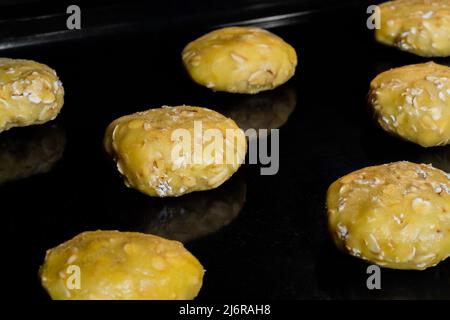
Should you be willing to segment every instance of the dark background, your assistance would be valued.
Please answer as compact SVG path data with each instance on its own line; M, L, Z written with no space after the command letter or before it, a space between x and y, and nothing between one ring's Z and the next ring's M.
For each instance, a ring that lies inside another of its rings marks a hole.
M429 163L450 172L450 151L448 147L426 149L391 137L372 125L365 111L365 101L370 81L376 74L389 68L428 60L375 44L372 32L366 29L366 1L234 1L190 2L178 3L174 1L154 2L129 1L125 3L100 1L79 2L82 9L82 31L65 30L66 5L31 1L2 4L0 12L0 56L33 59L47 64L56 70L66 89L65 104L61 113L55 121L42 126L16 129L0 134L0 152L15 155L18 166L22 159L30 159L31 172L39 163L49 163L50 171L31 175L0 184L1 210L7 238L3 253L7 260L8 275L3 284L10 296L45 301L48 297L40 286L37 272L47 250L85 230L114 229L126 231L163 232L167 237L188 239L185 246L201 261L207 271L198 300L242 299L450 299L450 268L449 260L422 272L382 269L382 290L370 291L366 288L366 263L337 251L327 235L324 203L326 190L331 182L348 172L370 165L401 160ZM126 187L103 153L102 140L105 128L114 119L125 114L163 105L193 104L219 110L226 114L232 110L252 115L252 106L258 105L258 115L270 117L273 104L284 100L286 90L296 97L296 107L280 130L280 172L274 176L259 176L259 165L245 165L219 189L184 196L178 199L154 199ZM214 28L226 24L256 25L268 28L296 47L299 59L297 73L287 84L266 95L249 96L214 93L191 82L183 70L179 54L186 43ZM0 171L12 171L8 165L0 163ZM449 66L449 59L434 59Z
M226 1L216 0L205 1L195 0L182 1L178 0L151 1L137 0L121 1L117 0L109 1L105 0L61 1L47 0L43 1L31 0L3 1L0 4L0 36L3 40L2 47L14 46L60 40L90 36L97 36L114 32L122 32L136 28L153 30L161 28L183 29L198 26L202 27L230 23L235 24L247 20L295 14L305 15L305 13L325 9L329 11L344 7L351 7L357 5L363 7L381 1L355 0L230 0ZM68 31L64 25L67 18L66 9L71 4L78 4L82 9L82 30L76 33Z

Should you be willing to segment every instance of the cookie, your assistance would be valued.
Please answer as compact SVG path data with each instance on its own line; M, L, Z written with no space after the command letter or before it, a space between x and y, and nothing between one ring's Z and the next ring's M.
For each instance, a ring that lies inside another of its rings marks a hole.
M216 91L224 91L234 93L247 93L252 94L272 89L284 83L294 75L297 62L297 56L295 50L281 38L270 32L263 29L252 27L228 27L213 31L189 43L182 52L182 59L185 67L192 79L199 84Z
M429 57L443 57L450 56L450 1L446 0L398 0L386 2L380 5L380 9L381 19L380 28L375 31L376 40L387 45L396 47L400 49L420 56Z
M364 168L349 174L332 183L327 192L327 207L329 231L338 248L352 255L387 268L421 270L436 265L450 255L450 180L448 174L429 165L419 164L404 161Z
M371 82L368 102L376 121L383 129L392 134L425 147L444 145L448 144L450 139L450 67L429 62L421 64L410 65L389 70L380 74Z
M64 102L64 90L54 70L45 65L29 60L0 58L0 132L13 128L45 123L56 118L62 107Z
M202 266L195 257L186 250L181 243L151 235L131 232L107 231L93 231L82 233L70 240L54 248L47 251L44 263L40 270L41 283L53 300L159 300L192 299L196 297L201 287L204 271Z
M116 161L118 170L124 178L127 186L132 187L148 195L157 197L178 196L191 192L212 189L217 187L227 180L234 174L245 159L247 145L244 133L233 120L229 119L217 112L204 108L188 106L166 107L152 109L119 118L111 123L106 131L104 142L106 151Z

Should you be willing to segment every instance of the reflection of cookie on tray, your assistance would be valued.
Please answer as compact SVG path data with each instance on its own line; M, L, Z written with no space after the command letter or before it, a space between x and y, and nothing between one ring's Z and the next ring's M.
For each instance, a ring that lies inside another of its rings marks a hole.
M421 270L435 265L450 256L450 180L448 174L431 166L403 161L365 168L351 173L337 180L329 187L327 195L328 223L330 232L335 243L340 249L352 255L382 266L395 269L412 269Z
M146 208L142 208L143 214L153 217L145 231L168 239L181 241L183 243L215 233L235 219L243 207L246 199L246 182L242 179L237 177L217 189L207 193L192 193L183 198L169 199L163 199L161 203L150 202Z
M57 76L55 71L45 65L29 60L0 58L0 132L13 128L45 123L56 118L62 107L64 100L64 91L62 85Z
M428 164L432 164L435 168L439 168L445 172L450 173L450 146L446 146L446 147L435 150L426 150L427 152L417 154L414 158L415 162L425 163Z
M213 31L193 41L186 46L182 53L183 62L189 74L194 81L215 91L224 91L234 93L254 93L272 89L284 83L294 75L297 62L296 50L279 37L272 33L263 29L252 27L229 27Z
M284 125L295 108L297 103L297 98L296 91L290 87L282 87L271 91L263 92L257 95L245 96L238 96L234 97L219 107L220 112L234 120L242 130L253 129L257 130L262 129L267 129L270 134L270 129L274 129L279 128Z
M48 172L61 159L65 146L65 135L63 130L56 126L41 126L43 127L28 128L18 131L13 131L5 133L0 136L0 184Z
M54 248L47 251L44 263L40 270L42 284L53 300L179 300L194 299L201 288L204 271L202 266L196 258L184 248L181 243L151 235L131 232L107 231L93 231L82 233L70 240Z

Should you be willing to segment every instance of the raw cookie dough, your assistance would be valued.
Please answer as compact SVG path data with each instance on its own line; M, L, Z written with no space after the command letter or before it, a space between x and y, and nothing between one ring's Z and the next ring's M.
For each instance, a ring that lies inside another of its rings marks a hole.
M113 121L107 128L104 141L105 149L115 160L119 171L124 177L126 185L134 188L148 195L161 197L172 196L178 196L191 192L216 188L231 177L245 159L247 145L244 133L233 120L229 119L217 112L204 108L188 106L169 107L165 106L125 116ZM208 135L213 133L218 135Z
M28 60L0 58L0 132L13 128L45 123L56 118L62 107L64 102L64 90L54 70L43 64Z
M380 5L381 21L380 29L376 29L375 34L377 41L387 45L394 46L404 51L427 57L441 57L450 56L450 0L397 0L384 3Z
M234 93L257 93L261 91L272 89L284 83L294 75L297 62L297 57L294 48L272 33L263 29L252 27L228 27L213 31L189 43L182 52L182 59L185 66L192 79L199 84L216 91L224 91Z
M159 300L192 299L196 297L201 287L204 271L202 266L195 257L186 250L181 243L151 235L131 232L107 231L92 231L82 233L70 240L54 248L47 251L44 263L40 270L40 275L43 286L54 300ZM70 265L79 270L79 289L74 277L75 272L69 269Z
M328 189L327 198L328 226L332 237L338 248L352 255L388 268L399 269L414 269L421 270L435 265L450 255L450 180L448 174L429 165L419 164L404 161L364 168L349 174L335 181Z
M369 105L373 111L376 120L383 129L392 134L425 147L444 145L448 144L450 139L450 67L429 62L421 64L410 65L389 70L378 75L371 83L368 98Z

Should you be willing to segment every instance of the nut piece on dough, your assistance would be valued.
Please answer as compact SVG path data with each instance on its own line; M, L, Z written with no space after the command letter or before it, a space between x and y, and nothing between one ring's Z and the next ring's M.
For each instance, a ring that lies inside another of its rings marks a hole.
M160 300L191 299L195 298L200 290L204 273L203 267L195 257L186 250L180 242L167 240L156 236L132 232L106 231L93 231L82 233L70 240L54 248L47 251L44 263L40 270L41 283L54 300Z
M397 0L384 3L380 5L381 21L380 28L375 31L376 40L384 44L397 47L401 50L427 57L441 57L450 56L450 0Z
M107 153L111 155L116 162L119 172L123 175L126 185L134 188L148 195L161 197L172 196L178 196L191 192L216 188L232 176L237 170L245 158L247 147L245 136L243 132L234 121L212 110L204 108L188 106L166 107L152 109L119 118L111 123L106 131L104 142Z
M224 91L234 93L249 93L253 94L262 91L272 89L284 83L294 75L297 62L297 57L294 48L272 33L263 29L252 27L229 27L213 31L195 40L187 45L182 52L182 60L188 72L194 81L215 91Z
M63 105L64 99L64 90L54 70L45 65L33 61L16 59L0 58L0 132L13 128L45 123L56 118Z
M421 270L435 265L450 255L450 180L448 174L429 165L419 164L404 161L365 168L349 174L337 180L329 187L327 195L328 223L333 240L340 249L352 255L388 268L399 269L414 269Z
M383 129L392 134L425 147L444 145L448 144L450 139L450 68L430 62L421 64L410 65L394 69L381 73L372 81L368 98L369 105L373 110L376 121Z

